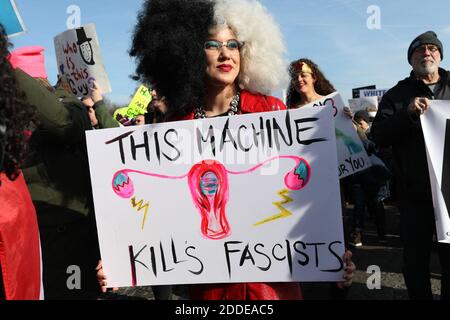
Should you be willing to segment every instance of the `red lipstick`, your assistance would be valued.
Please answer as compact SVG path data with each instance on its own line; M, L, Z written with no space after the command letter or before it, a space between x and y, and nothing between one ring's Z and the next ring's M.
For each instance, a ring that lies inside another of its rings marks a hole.
M229 72L234 68L230 65L226 64L222 64L217 67L217 68L224 72Z

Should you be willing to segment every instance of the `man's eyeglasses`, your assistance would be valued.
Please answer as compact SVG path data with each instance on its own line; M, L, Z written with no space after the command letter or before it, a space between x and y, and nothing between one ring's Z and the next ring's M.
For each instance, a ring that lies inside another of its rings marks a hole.
M214 50L218 51L224 46L226 46L228 50L233 51L240 50L244 44L245 43L234 39L232 39L225 42L222 42L214 40L209 40L205 42L204 47L205 49L210 50Z
M426 52L427 49L430 53L434 53L439 50L439 48L433 45L423 45L415 49L415 52L422 54Z

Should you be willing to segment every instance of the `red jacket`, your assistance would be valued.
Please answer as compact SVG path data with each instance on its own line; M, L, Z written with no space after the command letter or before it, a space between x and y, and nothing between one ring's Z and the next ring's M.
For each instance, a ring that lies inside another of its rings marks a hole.
M37 218L33 204L22 174L14 181L10 181L2 172L0 175L1 184L0 189L0 262L5 294L7 300L32 300L40 298L41 275L40 264L40 244Z
M293 282L285 282L281 283L243 283L211 284L189 285L190 298L193 300L301 300L302 296L299 283ZM285 110L287 106L280 100L271 96L266 96L259 94L254 94L244 90L241 92L240 101L240 114L254 113L281 110ZM193 111L191 114L178 120L187 120L194 119Z
M283 110L287 109L284 103L280 100L274 97L251 93L245 90L242 90L240 96L240 114L254 113L272 111ZM194 119L194 112L184 117L175 119L176 120L190 120Z

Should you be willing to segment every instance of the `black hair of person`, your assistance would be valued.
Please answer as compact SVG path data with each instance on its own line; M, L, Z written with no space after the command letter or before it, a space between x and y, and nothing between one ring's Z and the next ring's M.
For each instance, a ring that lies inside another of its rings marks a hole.
M19 174L19 170L26 153L27 147L25 132L29 124L35 118L35 109L26 103L24 93L20 91L11 65L8 60L10 54L9 49L10 45L3 27L0 23L0 121L0 172L4 172L9 179L13 180L17 178Z
M204 44L209 34L209 29L214 23L214 2L209 0L146 0L139 14L134 32L130 55L135 58L137 66L134 79L144 83L152 83L157 92L167 100L168 108L165 119L185 115L192 112L194 108L204 104L205 90L205 71L207 67L206 56L204 52Z

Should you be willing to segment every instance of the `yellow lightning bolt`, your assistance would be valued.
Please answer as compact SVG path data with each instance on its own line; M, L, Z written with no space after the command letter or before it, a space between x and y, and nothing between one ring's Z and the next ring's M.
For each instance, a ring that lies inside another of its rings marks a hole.
M278 214L274 215L263 220L253 225L254 226L259 226L266 223L291 216L292 214L290 211L283 207L283 205L289 203L293 201L293 199L288 196L289 194L289 190L285 189L281 190L277 194L284 199L283 201L275 202L272 203L281 211Z
M143 200L140 200L137 204L136 201L136 197L134 197L131 199L131 203L134 209L135 208L137 207L137 209L136 209L138 212L145 208L144 216L143 219L141 228L143 230L149 207L149 203L147 201L147 203L143 205Z

